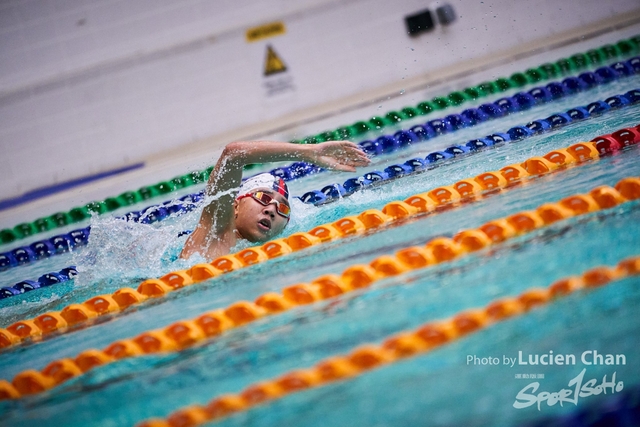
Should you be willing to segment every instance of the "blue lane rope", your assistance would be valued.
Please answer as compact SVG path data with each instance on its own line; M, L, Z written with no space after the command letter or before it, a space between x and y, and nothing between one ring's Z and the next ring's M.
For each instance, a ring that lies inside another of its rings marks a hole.
M23 280L11 286L0 288L0 299L4 299L45 287L60 283L66 282L74 278L79 274L74 266L70 266L58 271L45 274L41 276L36 280Z
M600 67L592 72L588 71L580 74L576 77L569 77L560 82L551 82L545 86L534 87L527 92L519 92L510 97L501 98L492 103L485 103L476 108L470 108L463 111L459 114L452 114L442 118L431 120L423 124L414 126L407 130L401 130L391 135L383 135L374 140L365 140L358 144L363 150L372 157L393 152L412 144L429 140L442 134L450 133L466 127L470 127L486 121L499 118L513 113L527 110L537 105L544 104L625 77L640 73L640 57L634 57L628 60L616 62L609 66ZM323 170L315 165L304 162L295 162L290 165L272 169L269 173L282 178L286 181L297 179Z
M536 135L557 130L574 122L587 119L617 109L636 104L640 101L640 89L634 89L622 95L615 95L604 100L593 102L584 107L571 108L564 113L553 114L545 119L535 120L523 126L516 126L511 128L504 133L495 133L479 139L473 139L462 145L453 145L440 151L436 151L428 154L423 158L412 158L401 164L394 164L381 171L371 171L361 176L348 179L341 184L335 183L327 185L320 190L313 190L302 195L300 199L305 203L317 205L328 203L350 195L357 191L384 183L407 175L421 173L435 168L455 158L472 155L482 150L508 143L517 142Z

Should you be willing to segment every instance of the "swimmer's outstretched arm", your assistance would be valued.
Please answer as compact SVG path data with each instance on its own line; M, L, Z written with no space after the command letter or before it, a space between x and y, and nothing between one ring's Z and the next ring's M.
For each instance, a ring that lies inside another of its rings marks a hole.
M216 195L239 187L241 183L243 167L248 164L284 161L304 161L329 169L354 172L356 167L366 166L371 162L359 146L349 141L334 141L311 145L302 145L284 142L266 141L239 141L228 144L224 149L216 165L209 178L206 189L207 195ZM227 194L208 205L203 211L202 224L203 219L210 224L216 223L216 233L221 233L233 214L233 203L236 194Z
M370 161L364 152L355 144L348 141L335 141L312 145L301 145L284 142L264 141L241 141L228 144L223 151L213 172L210 177L207 188L208 194L214 194L240 186L243 166L253 163L265 163L283 161L305 161L323 167L338 170L355 172L355 167L368 165Z

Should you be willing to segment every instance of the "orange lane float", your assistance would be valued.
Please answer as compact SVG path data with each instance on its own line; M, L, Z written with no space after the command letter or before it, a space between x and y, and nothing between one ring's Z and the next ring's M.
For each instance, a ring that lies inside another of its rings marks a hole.
M617 279L640 274L640 256L621 261L616 267L599 267L586 271L580 276L569 277L556 282L546 288L531 288L517 296L498 299L481 308L462 311L448 319L429 322L413 330L400 332L384 339L381 344L368 344L359 346L344 356L333 356L321 361L311 368L293 370L273 379L252 384L237 394L225 394L215 398L205 405L191 405L174 412L165 419L156 418L140 422L136 427L171 426L197 426L224 418L300 391L315 387L321 387L336 381L344 381L409 357L420 355L510 318L520 315L552 302L558 298L580 290L605 285ZM562 293L554 292L561 283L570 284ZM12 390L4 391L0 384L0 393L9 394Z
M574 164L578 161L567 149L559 149L549 152L542 157L550 162L554 163L558 166L566 166Z
M499 172L486 172L475 177L474 180L479 185L486 191L493 191L501 189L507 187L507 181L505 177Z
M484 191L484 189L479 183L472 179L467 179L456 182L453 186L454 190L458 192L462 199L471 199L476 198L478 194Z
M392 221L396 217L387 215L383 212L376 209L369 209L358 215L358 217L362 223L363 223L367 230L372 229L383 226L387 223ZM385 208L390 205L388 204Z
M427 193L422 193L410 197L405 200L405 203L416 208L418 212L423 213L427 213L435 211L437 206L435 202L429 197Z

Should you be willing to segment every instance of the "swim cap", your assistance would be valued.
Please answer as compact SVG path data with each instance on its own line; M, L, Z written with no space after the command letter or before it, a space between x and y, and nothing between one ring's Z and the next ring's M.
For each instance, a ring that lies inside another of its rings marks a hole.
M271 189L282 195L288 200L289 194L288 188L285 182L282 178L274 176L268 173L263 173L258 175L251 177L244 181L240 187L237 197L250 193L256 189L263 188Z

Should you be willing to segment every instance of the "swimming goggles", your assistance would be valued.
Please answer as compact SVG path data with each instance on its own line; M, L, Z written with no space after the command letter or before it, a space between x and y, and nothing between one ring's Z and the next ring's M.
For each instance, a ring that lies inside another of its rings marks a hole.
M290 206L287 205L276 200L270 195L266 193L261 191L256 191L258 192L245 194L237 198L237 200L247 197L251 197L258 202L264 206L267 206L273 202L276 206L276 210L279 215L288 219L290 216L291 210Z

